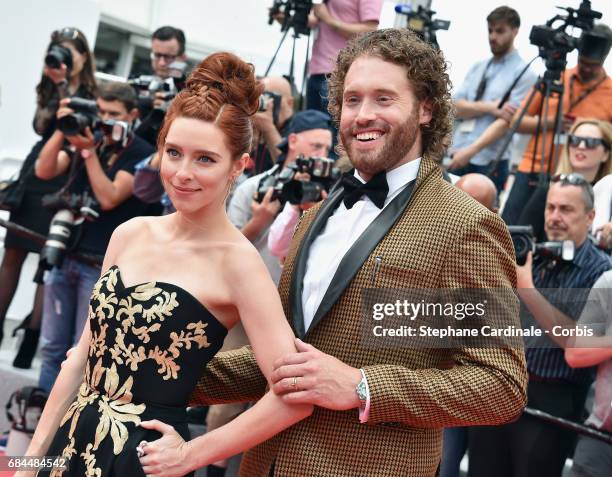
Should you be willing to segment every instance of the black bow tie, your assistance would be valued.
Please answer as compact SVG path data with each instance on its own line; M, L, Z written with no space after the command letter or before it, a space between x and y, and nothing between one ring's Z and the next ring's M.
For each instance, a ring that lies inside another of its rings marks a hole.
M371 178L371 180L364 184L351 173L345 173L342 177L341 181L344 188L344 203L348 210L365 195L380 209L382 209L388 194L389 189L386 177L386 171L381 171Z

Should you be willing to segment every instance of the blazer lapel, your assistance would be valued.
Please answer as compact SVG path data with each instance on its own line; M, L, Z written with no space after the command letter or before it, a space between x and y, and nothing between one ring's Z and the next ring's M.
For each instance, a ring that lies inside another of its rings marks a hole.
M296 258L296 263L292 277L290 288L289 302L294 330L298 337L303 338L305 334L302 304L303 279L305 274L310 247L312 243L326 225L328 219L340 203L343 197L343 189L341 188L334 191L322 205L301 242Z
M312 330L316 325L329 311L344 291L357 272L374 249L400 217L408 205L416 181L412 180L406 187L392 202L387 205L377 217L366 229L344 256L316 312L308 331ZM301 311L301 292L300 295L300 316L299 329L303 330L304 326ZM294 320L296 315L294 312Z

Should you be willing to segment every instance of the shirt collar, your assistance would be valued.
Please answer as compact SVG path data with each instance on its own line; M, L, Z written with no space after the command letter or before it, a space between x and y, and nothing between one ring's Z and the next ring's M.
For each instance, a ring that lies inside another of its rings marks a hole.
M498 60L495 59L495 57L492 57L491 62L493 64L503 64L519 54L518 50L515 47L514 49L506 54Z
M416 179L421 161L421 158L417 158L386 172L386 177L389 188L388 196L392 195L411 181ZM366 182L360 175L356 169L353 173L357 179L364 183Z

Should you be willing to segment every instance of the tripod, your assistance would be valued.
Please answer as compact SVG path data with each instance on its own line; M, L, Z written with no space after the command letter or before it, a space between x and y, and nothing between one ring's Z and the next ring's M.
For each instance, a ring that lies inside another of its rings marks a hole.
M296 41L300 36L300 32L293 26L289 23L282 25L283 35L271 60L265 72L264 76L268 76L271 69L276 60L278 54L290 30L293 29L292 53L290 62L289 73L286 77L293 89L295 82L294 70L295 66L295 57ZM310 30L308 30L307 36L306 59L304 64L302 80L302 86L299 99L298 110L304 110L304 96L309 59L310 45Z

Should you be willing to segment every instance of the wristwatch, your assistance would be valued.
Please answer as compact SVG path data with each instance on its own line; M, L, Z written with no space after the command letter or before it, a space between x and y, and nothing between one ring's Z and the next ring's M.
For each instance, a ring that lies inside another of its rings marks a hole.
M363 369L359 369L362 375L362 378L356 387L356 392L360 401L360 407L364 408L366 404L368 396L368 390L366 377Z

